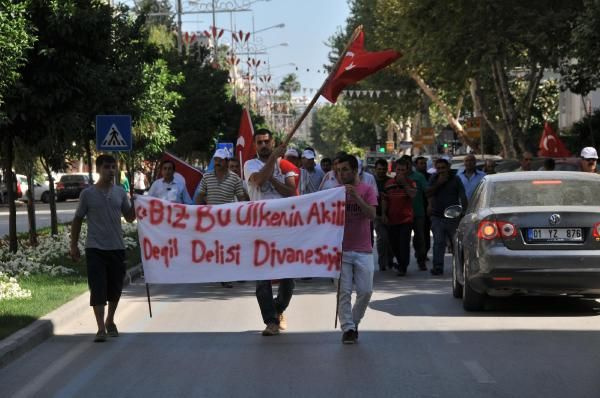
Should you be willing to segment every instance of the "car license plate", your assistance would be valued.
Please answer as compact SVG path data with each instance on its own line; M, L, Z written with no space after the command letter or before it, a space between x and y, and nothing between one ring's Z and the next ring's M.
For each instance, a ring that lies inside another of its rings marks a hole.
M528 241L546 241L569 242L578 242L583 241L583 233L581 228L533 228L528 230Z

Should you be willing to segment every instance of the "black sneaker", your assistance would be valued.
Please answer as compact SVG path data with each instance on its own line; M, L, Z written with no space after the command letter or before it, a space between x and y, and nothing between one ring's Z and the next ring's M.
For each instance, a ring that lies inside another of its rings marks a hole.
M357 340L357 333L355 330L351 329L349 330L344 332L342 338L342 340L343 344L355 344Z

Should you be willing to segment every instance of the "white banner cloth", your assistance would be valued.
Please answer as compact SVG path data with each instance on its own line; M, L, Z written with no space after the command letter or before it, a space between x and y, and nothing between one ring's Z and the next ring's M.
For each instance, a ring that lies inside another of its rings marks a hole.
M137 196L135 202L139 239L146 283L189 283L315 277L338 278L340 269L345 215L345 191L342 187L305 195L281 199L249 202L238 202L216 206L202 206L178 204L147 196Z

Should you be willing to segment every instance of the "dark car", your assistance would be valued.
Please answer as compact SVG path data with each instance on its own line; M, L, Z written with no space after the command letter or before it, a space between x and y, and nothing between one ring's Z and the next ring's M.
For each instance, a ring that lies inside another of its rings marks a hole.
M89 175L85 174L66 174L62 175L59 181L56 186L56 193L57 201L63 201L67 199L77 199L83 190L91 185Z
M452 269L453 273L453 296L463 299L463 307L470 311L483 310L486 296L505 296L517 294L548 295L561 295L585 297L600 297L600 174L562 171L536 171L495 174L484 177L477 189L457 229Z

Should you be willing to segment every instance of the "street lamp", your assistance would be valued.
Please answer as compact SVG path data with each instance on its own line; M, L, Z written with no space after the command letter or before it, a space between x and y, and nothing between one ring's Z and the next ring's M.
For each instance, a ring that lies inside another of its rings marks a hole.
M256 30L253 31L253 34L259 33L270 29L277 28L284 28L285 26L284 22L279 24L268 27L262 29Z

